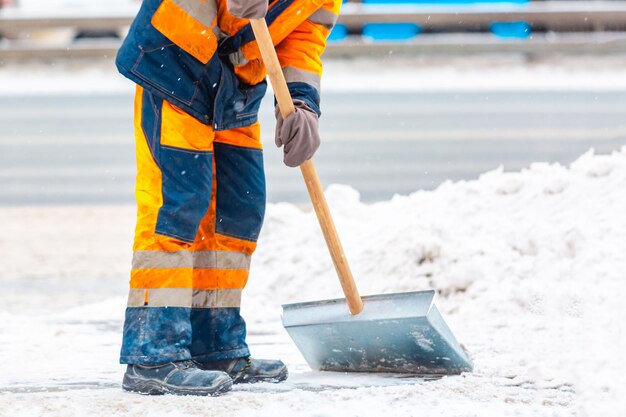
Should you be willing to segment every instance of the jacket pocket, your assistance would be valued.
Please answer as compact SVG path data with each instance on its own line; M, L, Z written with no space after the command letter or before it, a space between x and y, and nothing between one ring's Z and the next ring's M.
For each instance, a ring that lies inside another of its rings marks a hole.
M172 42L163 45L149 48L140 45L141 52L131 70L132 73L168 96L173 97L188 105L192 104L198 93L200 81L204 71L204 66Z
M267 89L267 84L265 80L258 84L254 85L243 84L235 74L231 65L220 59L220 64L222 68L220 82L214 105L214 130L224 130L251 125L257 121L259 108Z

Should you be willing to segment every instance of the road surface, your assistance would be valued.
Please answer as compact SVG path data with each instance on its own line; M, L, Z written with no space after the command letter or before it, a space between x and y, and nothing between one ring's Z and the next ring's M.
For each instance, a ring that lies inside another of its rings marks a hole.
M323 95L322 146L315 159L322 182L347 184L359 190L364 201L381 200L422 189L433 189L446 180L468 180L501 165L507 170L518 170L536 161L569 163L592 146L598 152L609 152L626 145L626 92L530 92L363 93L333 92ZM132 97L125 95L101 95L90 96L58 96L0 97L0 206L60 204L121 204L133 202L134 152L132 125ZM266 97L261 111L264 139L269 202L306 203L307 195L298 171L281 165L281 152L274 147L272 100Z

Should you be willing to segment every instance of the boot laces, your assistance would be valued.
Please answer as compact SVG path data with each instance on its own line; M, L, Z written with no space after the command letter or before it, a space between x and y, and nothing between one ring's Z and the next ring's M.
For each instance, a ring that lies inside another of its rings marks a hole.
M179 369L182 370L186 370L190 368L191 367L195 367L195 363L191 360L188 360L177 364Z
M250 357L245 357L247 358L244 358L246 362L245 366L240 370L236 372L237 373L233 376L233 380L237 380L241 378L245 378L245 375L248 373L252 366L252 362Z

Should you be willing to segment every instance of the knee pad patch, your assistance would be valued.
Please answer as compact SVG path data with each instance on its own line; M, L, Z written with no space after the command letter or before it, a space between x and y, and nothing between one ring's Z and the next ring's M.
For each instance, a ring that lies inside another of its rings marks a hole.
M176 238L190 243L194 241L201 221L208 210L211 196L212 164L212 153L161 146L159 154L162 173L162 188L163 204L159 211L155 232L159 234Z
M266 194L262 150L258 149L235 146L216 142L214 146L216 165L217 190L216 195L216 233L245 240L254 241L258 239L265 213Z

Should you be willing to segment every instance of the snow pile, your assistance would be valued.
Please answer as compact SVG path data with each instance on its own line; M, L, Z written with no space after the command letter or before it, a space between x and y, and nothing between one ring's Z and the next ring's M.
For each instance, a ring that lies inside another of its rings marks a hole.
M289 204L270 205L245 296L243 311L249 324L251 346L255 356L282 356L293 374L287 384L237 388L235 392L216 399L146 398L122 393L119 389L122 368L117 365L134 210L128 207L98 208L36 208L0 209L0 250L3 257L0 267L0 357L14 359L4 363L0 379L0 415L9 410L11 415L211 415L378 416L383 412L400 416L623 416L626 394L625 368L620 357L626 349L623 299L626 267L626 148L611 155L586 154L568 167L538 163L521 172L492 171L471 182L445 183L433 192L420 192L371 205L360 203L358 192L346 186L330 186L327 195L354 274L363 294L418 290L434 287L441 293L437 302L451 328L472 354L476 366L474 373L432 381L374 376L311 373L279 327L280 303L339 297L340 290L314 214Z
M621 353L626 352L623 295L626 284L626 149L609 156L596 156L590 151L567 168L538 162L522 172L506 173L499 169L485 174L477 181L442 184L435 192L419 192L370 206L360 203L357 191L343 186L331 186L327 195L356 280L364 294L436 288L442 295L439 304L459 337L474 355L478 374L511 379L515 384L562 388L574 384L584 410L608 416L626 392ZM288 302L340 297L340 291L314 215L286 204L271 207L255 260L245 302L250 320L273 320L277 313L274 301ZM259 317L258 311L266 311L269 305L274 314Z

